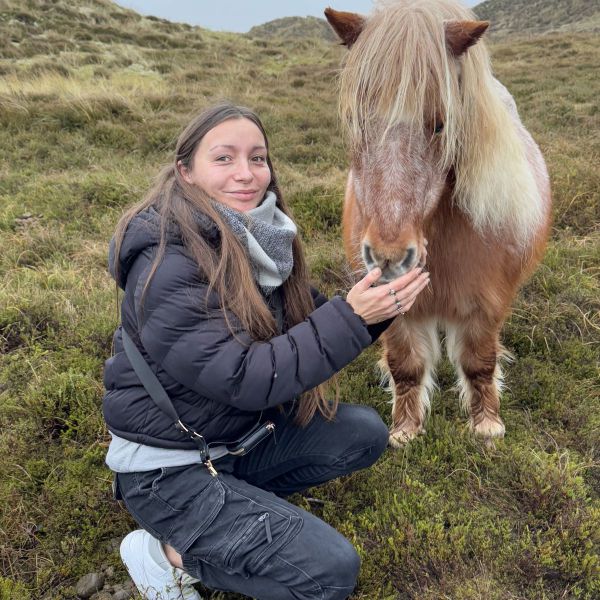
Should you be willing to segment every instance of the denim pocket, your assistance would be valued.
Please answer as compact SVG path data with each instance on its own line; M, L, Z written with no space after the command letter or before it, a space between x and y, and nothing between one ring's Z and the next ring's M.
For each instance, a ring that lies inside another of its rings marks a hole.
M127 508L137 522L157 539L174 547L179 553L183 553L194 541L214 520L223 506L225 493L220 481L195 465L191 467L163 468L159 470L129 474L119 474L119 482Z
M216 477L211 477L211 481L184 509L175 511L172 525L167 537L167 542L181 554L185 553L192 544L215 520L223 508L225 500L225 491L221 481Z
M260 495L251 497L243 490L223 482L226 493L224 505L214 524L221 532L220 539L214 539L214 543L206 557L206 561L230 573L235 573L247 577L261 574L261 567L280 549L295 537L302 525L302 519L297 512L278 501L271 501L268 497ZM213 526L206 530L205 535L210 535Z

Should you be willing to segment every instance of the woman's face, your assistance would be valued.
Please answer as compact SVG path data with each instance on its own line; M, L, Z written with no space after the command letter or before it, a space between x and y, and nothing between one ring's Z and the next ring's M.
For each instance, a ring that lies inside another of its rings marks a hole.
M263 199L272 177L267 162L267 152L265 139L259 128L251 121L245 118L233 118L221 123L206 133L197 147L193 156L190 169L186 169L183 165L179 165L181 174L186 181L201 188L214 199L236 210L244 212L257 207Z

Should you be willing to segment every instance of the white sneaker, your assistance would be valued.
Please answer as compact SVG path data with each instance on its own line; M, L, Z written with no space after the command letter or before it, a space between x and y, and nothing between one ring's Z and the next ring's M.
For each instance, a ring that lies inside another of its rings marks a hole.
M166 556L161 543L144 530L137 530L128 534L120 544L120 555L132 579L144 600L203 600L192 585L198 581L180 569L172 566Z

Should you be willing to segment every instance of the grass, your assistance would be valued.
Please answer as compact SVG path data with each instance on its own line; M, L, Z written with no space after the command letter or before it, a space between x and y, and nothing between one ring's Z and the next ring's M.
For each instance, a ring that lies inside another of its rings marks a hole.
M43 11L41 1L9 2L0 19L0 130L0 461L0 599L75 598L74 584L80 576L108 563L126 576L112 541L132 528L131 518L110 499L110 474L103 463L108 438L101 415L103 361L110 355L112 332L118 323L115 290L106 270L107 244L120 213L146 190L190 115L221 96L252 106L265 119L281 184L299 221L315 282L330 293L347 285L339 229L347 156L337 125L334 78L343 50L318 40L264 41L144 18L104 1L80 1L76 9L59 0ZM354 600L392 599L513 600L595 599L600 595L599 352L600 265L599 82L596 73L600 52L596 36L583 34L556 34L492 45L496 73L515 96L523 119L542 147L551 173L555 205L552 238L542 265L520 292L502 338L517 359L508 368L502 411L508 436L492 451L469 437L460 413L450 364L442 362L426 435L399 452L388 452L373 468L310 491L317 504L300 495L293 500L323 517L353 541L364 560ZM389 423L390 408L375 371L377 347L358 358L339 378L343 398L374 406ZM209 598L223 600L227 595L214 593Z

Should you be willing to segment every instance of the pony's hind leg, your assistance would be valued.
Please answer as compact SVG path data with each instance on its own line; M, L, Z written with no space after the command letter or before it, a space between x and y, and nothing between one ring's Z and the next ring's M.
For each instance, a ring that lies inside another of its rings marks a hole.
M439 358L439 344L436 321L416 322L399 317L384 334L384 355L379 364L387 379L393 396L392 424L389 441L390 445L397 448L405 444L419 434L424 433L423 425L430 406L430 394L435 385L433 375L435 366Z
M471 321L447 326L446 346L449 358L456 368L458 376L458 385L462 407L470 415L470 427L475 434L491 444L493 439L504 437L505 427L499 413L502 384L502 372L498 360L507 354L499 343L499 327L490 327L476 321Z

